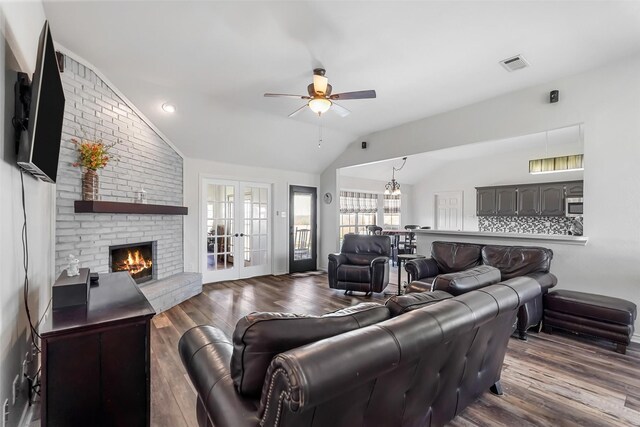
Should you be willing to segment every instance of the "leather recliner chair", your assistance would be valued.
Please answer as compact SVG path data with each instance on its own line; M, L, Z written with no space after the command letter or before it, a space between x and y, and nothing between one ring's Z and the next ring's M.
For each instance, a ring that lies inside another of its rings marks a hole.
M328 254L328 280L330 288L345 290L345 294L355 291L364 292L368 295L374 292L382 292L389 283L389 258L391 254L391 244L388 236L347 234L344 238L340 254Z

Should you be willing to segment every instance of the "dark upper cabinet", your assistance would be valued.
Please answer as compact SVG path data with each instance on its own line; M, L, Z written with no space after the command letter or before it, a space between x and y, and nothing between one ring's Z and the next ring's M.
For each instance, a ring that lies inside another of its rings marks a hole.
M558 183L556 184L546 184L540 185L540 216L560 216L564 215L564 197L565 183Z
M489 216L496 215L496 188L477 188L477 216Z
M569 182L565 184L565 191L566 197L582 197L583 195L583 181L572 181L574 182Z
M514 187L499 187L495 189L496 195L496 214L499 216L512 216L517 214L517 198L518 194L517 187L513 186Z
M540 213L540 185L525 185L518 187L518 206L517 210L519 216L538 216Z
M571 181L543 184L529 184L521 185L477 188L477 216L563 216L565 212L565 197L583 197L583 181Z

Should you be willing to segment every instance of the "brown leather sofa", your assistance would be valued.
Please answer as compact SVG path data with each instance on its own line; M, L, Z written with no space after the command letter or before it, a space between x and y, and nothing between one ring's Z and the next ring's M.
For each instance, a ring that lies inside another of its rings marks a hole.
M388 236L374 235L345 234L340 254L328 254L328 280L330 288L345 290L345 294L355 291L364 292L368 295L374 292L382 292L389 283L389 258L391 254L391 244Z
M541 293L519 309L517 328L520 339L526 340L528 329L541 323L543 312L543 296L558 283L556 276L549 272L553 253L550 249L538 247L489 245L466 243L437 241L432 243L430 258L419 259L408 261L405 266L411 281L406 292L422 292L441 289L453 294L457 295L501 281L523 276L535 279L541 287ZM500 272L497 276L494 268Z
M232 341L219 330L210 326L198 326L187 331L180 340L179 349L182 360L197 392L197 420L201 427L255 427L259 426L336 427L443 426L488 389L501 395L499 380L508 341L520 305L539 295L540 287L535 280L519 277L455 297L445 292L401 296L390 299L386 307L373 303L357 306L322 317L256 313L238 322ZM314 341L318 334L310 339L309 332L318 329L328 337ZM363 327L359 324L387 317L392 314L396 317ZM268 367L264 367L265 351L271 358ZM263 368L256 369L255 361Z

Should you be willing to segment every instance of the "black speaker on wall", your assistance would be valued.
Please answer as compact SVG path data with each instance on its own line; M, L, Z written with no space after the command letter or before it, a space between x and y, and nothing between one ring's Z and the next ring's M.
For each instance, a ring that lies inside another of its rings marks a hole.
M550 93L550 98L549 102L551 103L555 103L559 101L559 91L557 90L552 90Z
M366 141L362 141L361 146L362 149L366 149L367 147L367 143Z

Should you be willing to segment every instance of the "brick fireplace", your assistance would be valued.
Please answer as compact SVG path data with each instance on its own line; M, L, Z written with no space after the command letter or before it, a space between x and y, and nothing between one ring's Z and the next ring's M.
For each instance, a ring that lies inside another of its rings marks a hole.
M151 268L143 268L146 280L167 278L184 271L183 248L183 216L153 213L79 213L74 210L74 201L82 199L81 186L81 169L71 165L78 157L70 138L86 136L100 138L106 143L119 142L114 148L118 160L109 163L106 168L98 170L101 201L133 202L138 191L144 187L149 204L181 206L183 202L183 160L180 154L137 114L134 107L130 106L92 70L65 55L65 70L61 75L66 99L56 191L56 271L66 268L68 254L73 254L79 259L81 267L89 267L92 272L107 273L113 270L112 249L152 241Z

